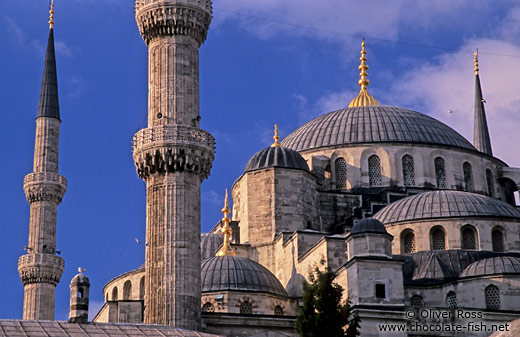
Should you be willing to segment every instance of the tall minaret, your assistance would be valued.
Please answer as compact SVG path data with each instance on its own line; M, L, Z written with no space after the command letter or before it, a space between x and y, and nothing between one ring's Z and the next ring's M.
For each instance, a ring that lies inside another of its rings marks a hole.
M486 154L492 156L492 151L489 133L487 123L485 110L484 105L485 102L483 98L481 86L479 77L478 58L478 49L474 54L475 87L474 115L474 137L473 144L477 150Z
M58 160L60 120L53 29L54 5L52 1L50 13L50 30L44 68L40 97L36 122L36 129L33 172L27 175L24 180L24 189L26 197L30 205L30 216L29 239L26 254L20 257L18 261L18 268L21 280L24 285L24 297L23 320L54 320L55 287L60 280L64 267L64 259L56 255L56 230L57 208L66 190L67 183L65 178L58 174Z
M207 132L199 128L199 48L206 38L212 15L212 5L210 0L137 0L135 5L136 19L141 34L149 49L148 127L138 132L133 139L133 154L138 176L146 182L147 194L146 246L145 261L145 303L144 322L174 326L189 329L198 329L200 324L200 186L202 181L209 176L214 156L214 138Z

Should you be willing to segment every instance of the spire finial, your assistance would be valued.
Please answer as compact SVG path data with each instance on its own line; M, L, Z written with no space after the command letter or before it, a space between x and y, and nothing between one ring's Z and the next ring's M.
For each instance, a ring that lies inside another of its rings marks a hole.
M474 67L475 75L478 75L479 74L478 61L478 47L474 53Z
M278 131L278 125L274 125L275 129L274 130L274 135L273 140L274 138L274 143L270 146L273 147L281 147L281 144L279 142L280 136L279 138Z
M50 29L53 29L54 23L54 0L51 0L50 9L49 13L50 15L49 23Z
M367 88L370 83L367 77L368 76L367 71L369 68L366 62L367 61L366 54L365 44L365 40L363 37L361 46L362 46L360 61L361 61L359 68L360 72L360 79L358 82L361 88L360 92L357 97L350 102L349 107L355 107L375 105L380 105L378 101L368 93Z
M232 230L229 224L232 221L229 217L230 210L228 204L228 192L226 188L225 201L224 208L221 210L224 215L222 220L223 224L221 231L222 231L224 237L222 246L216 254L216 256L235 256L235 253L231 246L231 240Z

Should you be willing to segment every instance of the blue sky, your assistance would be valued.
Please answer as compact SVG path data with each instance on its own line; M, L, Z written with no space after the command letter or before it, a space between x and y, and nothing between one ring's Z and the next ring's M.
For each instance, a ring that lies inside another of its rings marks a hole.
M512 166L519 166L518 145L520 141L518 114L520 103L520 5L512 0L495 1L445 0L418 1L272 0L255 1L217 0L214 4L214 18L207 40L200 50L201 126L216 136L217 148L211 176L202 186L202 229L208 232L220 219L224 193L240 175L248 159L257 151L271 144L273 125L278 123L282 138L313 117L345 106L357 93L360 38L367 37L370 91L382 104L400 106L426 113L447 123L468 138L472 140L473 50L479 47L481 75L494 153ZM147 106L147 49L138 32L133 15L133 2L129 0L56 0L55 31L62 122L60 145L60 171L69 181L68 190L58 210L58 247L66 261L66 269L56 292L56 319L66 319L68 315L69 283L81 265L91 280L91 307L98 307L103 300L102 287L111 278L139 266L144 260L144 246L135 242L136 237L144 242L145 220L145 184L137 178L131 154L131 140L134 133L146 126ZM16 262L28 240L29 208L23 193L23 177L32 170L35 122L48 30L48 0L3 0L0 59L2 65L0 91L3 122L0 126L4 141L2 173L0 177L0 266L2 273L0 280L0 318L22 318L23 287L18 276Z

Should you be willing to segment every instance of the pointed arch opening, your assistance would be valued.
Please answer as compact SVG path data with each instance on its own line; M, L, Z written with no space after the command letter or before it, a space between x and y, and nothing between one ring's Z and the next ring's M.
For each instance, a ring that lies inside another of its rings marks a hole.
M337 189L346 189L347 187L347 164L344 158L341 157L336 159L334 163L335 173L335 184Z
M477 248L477 233L476 228L469 224L464 226L461 229L461 248L467 250L476 250Z
M436 180L437 187L438 189L442 189L446 188L446 181L445 166L445 162L443 158L442 157L438 157L434 159L434 164Z
M371 186L381 186L382 184L381 169L381 163L380 159L377 155L373 155L368 158L369 184Z
M437 226L432 228L430 232L431 250L445 250L446 248L446 237L444 229L440 226Z
M414 160L412 156L408 154L407 154L402 157L402 166L404 185L407 186L415 186L415 175Z
M409 229L405 229L401 234L401 243L402 241L401 248L401 252L404 254L408 254L415 253L416 251L416 244L415 235L413 231Z

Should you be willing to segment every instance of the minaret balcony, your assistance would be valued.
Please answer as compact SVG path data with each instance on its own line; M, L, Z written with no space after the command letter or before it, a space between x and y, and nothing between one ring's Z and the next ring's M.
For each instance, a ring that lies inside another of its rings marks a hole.
M67 186L67 182L66 178L56 173L44 172L40 172L36 173L32 173L25 176L24 181L24 189L26 197L29 203L37 201L54 201L60 203L66 191Z
M58 284L61 278L64 268L65 263L63 258L54 254L34 253L23 255L18 259L18 269L23 285L34 283L50 283L54 285Z

